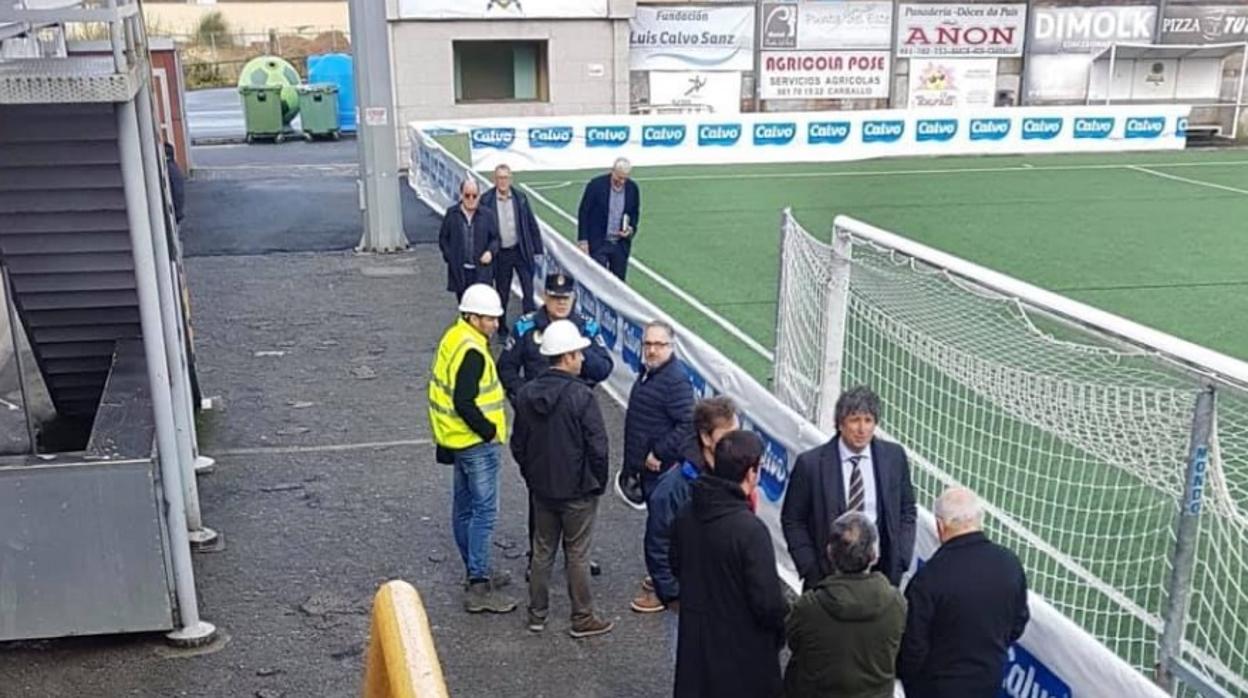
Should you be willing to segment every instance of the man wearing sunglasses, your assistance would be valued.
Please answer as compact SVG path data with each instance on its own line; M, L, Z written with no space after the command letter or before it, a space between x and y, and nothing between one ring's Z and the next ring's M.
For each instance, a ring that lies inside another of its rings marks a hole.
M439 234L439 244L447 269L447 291L454 293L458 301L469 286L479 283L493 286L495 261L499 253L500 239L496 217L488 214L479 215L480 192L478 183L469 176L461 183L459 201L446 211Z

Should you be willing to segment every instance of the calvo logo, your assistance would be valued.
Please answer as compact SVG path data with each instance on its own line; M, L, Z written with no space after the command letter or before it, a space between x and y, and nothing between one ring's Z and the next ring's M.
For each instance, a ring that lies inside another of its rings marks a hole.
M862 139L864 143L885 143L899 141L903 134L905 127L904 121L898 120L870 120L864 122L862 129Z
M1182 138L1186 138L1189 122L1187 117L1179 117L1176 121L1176 136Z
M1114 127L1115 119L1111 117L1085 117L1075 119L1074 126L1074 138L1079 139L1103 139L1108 138Z
M984 119L973 119L970 123L970 140L975 141L987 140L994 141L1002 140L1009 134L1011 127L1011 120L1007 118L988 118Z
M536 127L528 129L529 146L535 149L542 148L565 148L573 141L573 128L569 126L551 126L547 127Z
M1160 137L1165 129L1165 117L1159 116L1155 117L1136 117L1127 119L1125 125L1125 137L1129 139L1150 139Z
M472 148L477 149L483 148L504 149L511 147L515 139L515 128L477 128L470 131L470 144Z
M757 146L780 146L789 144L795 138L797 127L795 123L789 122L782 123L759 123L754 126L753 137L753 144Z
M731 123L733 124L708 124L700 125L698 129L698 146L733 146L740 140L742 129L741 124Z
M920 142L936 142L951 141L957 132L958 122L954 119L922 119L916 123L916 140Z
M789 474L788 452L786 448L776 440L756 426L752 426L753 430L760 436L765 446L760 465L760 486L768 500L772 502L779 502L783 496L786 487Z
M684 125L674 124L676 125L656 125L643 127L642 134L642 147L675 147L680 145L684 142L686 135L686 129Z
M1050 140L1054 138L1061 132L1063 125L1063 119L1058 117L1037 117L1024 119L1022 126L1022 139L1027 140Z
M1065 682L1026 650L1016 643L1007 650L1007 660L1005 673L998 696L1006 698L1071 698L1071 689Z
M840 144L847 140L851 129L850 122L844 121L834 122L811 122L808 126L808 143L812 145L821 144Z
M619 147L625 145L629 140L631 132L630 126L588 126L586 130L586 145L591 148L602 147Z

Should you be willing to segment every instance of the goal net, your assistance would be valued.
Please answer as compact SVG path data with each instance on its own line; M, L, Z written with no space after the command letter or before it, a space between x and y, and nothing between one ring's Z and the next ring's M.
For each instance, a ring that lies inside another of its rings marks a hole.
M1159 655L1171 589L1176 539L1197 395L1211 386L1215 392L1215 424L1180 656L1183 665L1233 695L1248 696L1248 392L1243 389L1243 364L956 259L846 217L836 219L830 244L812 236L786 211L783 225L774 391L785 403L830 428L832 404L841 387L866 383L880 393L883 402L882 429L911 452L919 500L928 502L955 483L973 488L987 503L989 533L1022 557L1034 590L1137 668L1151 675Z

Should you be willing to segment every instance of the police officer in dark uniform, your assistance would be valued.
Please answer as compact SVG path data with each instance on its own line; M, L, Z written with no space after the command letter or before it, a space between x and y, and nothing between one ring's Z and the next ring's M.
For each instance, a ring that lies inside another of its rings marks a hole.
M613 361L601 336L598 321L592 318L586 319L573 312L575 303L575 289L573 277L560 273L547 275L545 282L545 301L543 307L518 318L497 363L499 376L508 399L513 402L517 393L522 386L548 369L550 363L540 352L541 339L546 329L553 320L570 319L585 337L591 340L591 345L583 351L584 360L580 377L592 385L606 380L613 369Z
M541 340L546 328L555 320L566 319L572 321L591 343L583 352L584 358L580 378L594 385L607 379L613 369L613 361L600 333L600 326L595 318L586 319L573 312L575 304L575 283L572 277L563 273L546 275L544 305L536 311L522 315L516 321L497 363L497 370L508 400L514 403L516 394L524 384L550 368L549 359L540 353ZM597 576L602 572L598 561L590 560L591 575ZM530 506L529 517L529 538L531 543L533 526L532 510Z

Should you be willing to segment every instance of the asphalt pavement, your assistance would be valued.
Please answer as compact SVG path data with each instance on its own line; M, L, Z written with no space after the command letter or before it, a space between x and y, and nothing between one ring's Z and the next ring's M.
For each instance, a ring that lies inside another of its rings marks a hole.
M181 228L184 251L188 256L263 254L273 252L352 250L363 236L363 219L359 204L357 144L353 139L336 142L288 142L281 144L228 144L193 147L194 168L186 184L185 216ZM435 241L440 219L418 201L403 176L398 181L403 226L410 244Z
M417 243L409 252L378 257L334 250L355 243L356 203L328 194L355 185L346 175L313 174L318 166L341 164L322 150L292 144L207 152L204 159L221 158L216 166L271 169L263 178L248 170L187 183L188 217L183 235L190 281L196 354L202 387L216 407L200 416L201 449L218 460L217 472L200 477L199 489L205 523L221 532L226 549L194 556L202 616L221 628L221 640L200 653L176 653L156 634L0 644L0 697L9 698L100 696L342 697L359 695L371 595L385 579L405 579L423 595L452 696L616 697L669 695L672 679L660 616L633 614L627 606L644 571L641 546L644 517L608 495L602 501L595 536L595 556L605 569L592 585L600 612L619 623L613 634L578 642L567 635L569 609L561 571L552 584L552 621L543 635L527 632L522 608L505 616L468 615L461 609L463 569L449 528L451 469L435 464L425 407L427 374L440 333L455 316L436 247ZM503 469L495 561L517 578L510 592L524 598L525 489L509 456ZM600 394L615 455L622 444L622 409ZM430 239L438 221L429 211L415 210L408 236L416 241ZM308 249L278 254L271 249Z

